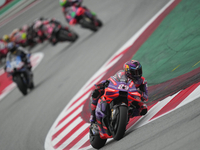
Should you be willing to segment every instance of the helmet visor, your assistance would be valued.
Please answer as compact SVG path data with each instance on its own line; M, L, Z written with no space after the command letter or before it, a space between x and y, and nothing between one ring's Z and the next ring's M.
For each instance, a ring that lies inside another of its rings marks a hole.
M141 67L137 69L131 69L130 71L131 75L133 78L137 77L141 77L142 75L142 67Z

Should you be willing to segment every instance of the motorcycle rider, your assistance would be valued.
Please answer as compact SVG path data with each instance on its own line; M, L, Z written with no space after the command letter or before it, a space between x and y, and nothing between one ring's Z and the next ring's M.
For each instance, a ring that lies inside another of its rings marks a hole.
M26 73L28 77L29 80L30 78L29 82L29 86L31 84L33 75L31 70L32 68L32 66L30 60L31 53L30 53L27 51L22 47L18 45L13 42L9 42L7 45L7 48L9 51L6 58L6 62L9 61L11 61L13 57L20 56L22 61L24 62L25 66L27 69L26 68ZM4 68L4 69L6 73L6 65Z
M56 24L54 25L58 25L61 23L59 22L53 18L51 19L47 19L42 17L40 18L35 20L32 26L34 31L37 35L39 37L39 41L41 44L44 40L48 39L52 44L53 45L57 44L58 41L57 38L53 37L55 36L53 35L46 34L47 26L48 25L52 23Z
M20 31L16 32L16 33L11 35L10 37L10 41L20 45L25 45L27 41L27 33L22 31Z
M9 42L14 42L18 44L24 43L22 42L25 40L26 40L27 33L26 33L29 27L28 25L24 25L20 28L17 28L12 31L9 35L5 35L3 36L3 40L8 43Z
M8 43L9 41L10 43L10 36L6 34L2 36L4 37L2 39L3 41Z
M82 5L81 4L83 0L60 0L60 6L62 7L62 11L64 15L64 16L69 24L72 25L77 23L77 20L74 18L72 6L78 7Z
M73 17L75 17L74 14L74 8L72 7L80 7L83 1L84 0L60 0L60 6L62 7L62 11L64 15L64 16L69 24L71 25L76 24L78 20L75 18ZM95 14L96 13L91 12L87 7L83 6L82 7L84 8L89 11L86 11L90 13L87 13L89 17L90 16L92 18L94 18Z
M91 107L92 111L91 112L90 121L92 124L96 122L96 118L95 111L98 106L98 103L97 105L99 98L104 94L104 90L107 86L108 88L109 83L113 81L119 81L119 79L124 78L125 78L127 82L129 82L133 81L135 86L140 94L141 94L141 102L135 102L137 101L132 102L132 107L133 105L135 109L130 109L128 113L130 119L131 118L135 116L141 116L146 114L147 112L147 105L143 102L147 102L148 100L148 95L147 82L143 76L142 75L142 67L138 60L132 60L127 62L124 65L124 70L121 70L117 72L114 76L112 76L107 80L101 81L100 84L96 85L95 84L96 88L97 89L93 90L91 97Z

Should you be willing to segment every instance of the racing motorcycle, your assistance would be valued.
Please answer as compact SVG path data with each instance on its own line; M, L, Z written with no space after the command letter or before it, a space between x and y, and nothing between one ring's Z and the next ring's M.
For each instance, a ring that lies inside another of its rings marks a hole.
M13 80L16 84L18 88L21 92L23 95L27 95L27 93L28 89L32 89L34 88L33 75L30 69L29 70L26 64L22 61L20 56L16 56L14 57L9 60L7 60L6 65L6 72L10 75L11 75Z
M141 100L141 95L137 90L133 82L122 79L118 82L111 79L111 80L107 87L105 90L104 94L100 97L99 101L101 101L101 105L97 105L96 112L96 114L97 122L90 125L90 129L89 133L90 143L91 144L93 148L98 149L102 148L105 144L108 138L113 138L116 140L118 140L122 139L125 133L127 124L128 124L129 118L129 114L135 109L136 109L134 105L131 103L135 101L140 102Z
M103 25L102 21L99 20L94 13L93 13L85 7L79 6L80 7L72 6L70 9L71 15L70 17L74 18L70 21L69 25L70 24L71 25L80 24L83 28L87 28L93 31L97 31L99 27L101 27ZM68 16L69 17L67 14L66 16L66 20Z
M33 40L27 32L23 31L18 31L20 32L15 33L11 39L11 41L23 47L29 47L27 46L31 47L34 47L37 43L37 42Z
M50 22L50 23L43 25L41 29L38 33L39 37L44 40L48 39L53 45L57 42L61 42L68 41L73 42L77 40L78 36L78 34L77 34L72 30L67 27L63 26L59 23Z

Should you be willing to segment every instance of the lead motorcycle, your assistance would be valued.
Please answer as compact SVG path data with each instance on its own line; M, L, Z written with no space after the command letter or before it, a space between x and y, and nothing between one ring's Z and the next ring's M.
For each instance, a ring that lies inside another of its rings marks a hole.
M101 96L98 103L96 110L96 114L97 122L92 124L91 123L89 134L90 143L95 149L99 149L103 147L108 139L111 138L115 138L113 139L118 140L122 139L125 133L127 124L128 124L129 118L128 112L129 113L134 110L132 109L137 109L132 104L133 101L141 102L141 94L139 93L134 85L133 81L126 81L125 79L121 79L118 82L111 79L111 80L108 86L105 90L104 95ZM100 106L99 104L100 101Z
M13 77L12 78L12 79L16 84L18 88L21 92L23 95L27 95L27 93L28 89L32 89L34 88L33 75L30 69L28 69L28 68L25 64L21 59L21 57L17 56L10 58L10 60L7 60L6 65L6 72Z
M79 24L84 28L87 28L93 31L97 31L103 24L102 21L97 18L97 16L85 7L79 6L80 7L72 6L70 9L70 13L72 18L73 18L71 22L68 24L72 25ZM68 16L69 17L67 14L66 16L66 20Z

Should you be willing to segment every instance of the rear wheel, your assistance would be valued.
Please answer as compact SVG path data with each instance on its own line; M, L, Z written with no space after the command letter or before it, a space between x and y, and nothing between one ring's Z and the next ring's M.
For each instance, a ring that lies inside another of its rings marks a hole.
M27 95L27 87L24 83L20 75L18 75L14 77L14 80L17 85L18 89L20 90L23 95Z
M128 110L126 106L121 105L117 108L119 109L119 114L118 112L117 118L118 118L116 123L117 123L116 129L115 129L113 137L115 140L119 140L122 139L126 130L127 121L128 117Z

